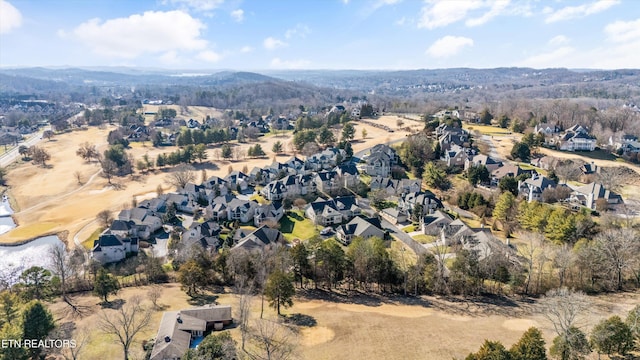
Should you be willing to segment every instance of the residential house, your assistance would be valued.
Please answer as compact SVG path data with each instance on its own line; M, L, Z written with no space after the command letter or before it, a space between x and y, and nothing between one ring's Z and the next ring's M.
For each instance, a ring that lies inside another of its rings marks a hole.
M255 209L260 205L255 201L245 200L234 198L227 204L227 220L237 220L244 223L252 222L255 214Z
M543 156L543 157L531 159L530 164L536 167L540 168L544 170L550 170L554 168L558 162L558 159L550 156Z
M152 351L150 355L150 360L177 360L183 358L185 354L194 344L194 342L199 341L210 332L216 330L221 330L233 322L231 305L207 305L205 306L177 311L168 311L164 313L155 338Z
M402 179L398 180L390 178L385 178L378 176L371 179L370 187L372 191L379 190L383 191L390 196L399 196L404 193L415 192L419 192L421 189L421 179Z
M190 214L194 214L199 207L196 199L191 198L186 194L170 193L161 195L160 198L164 199L167 204L171 203L175 204L177 211L184 213Z
M596 209L597 201L601 199L605 200L607 205L619 204L623 202L622 197L618 194L605 188L602 184L594 182L580 187L575 188L570 197L570 202L577 205L584 206L590 209Z
M203 223L193 222L189 229L184 231L182 234L181 243L186 249L196 244L200 245L204 248L211 248L216 249L219 245L220 225L214 221L208 221Z
M544 190L550 188L554 188L557 186L556 182L552 180L541 175L536 174L532 176L532 177L519 182L519 194L524 196L528 202L537 201L542 202L542 194Z
M354 107L351 111L351 117L355 119L359 119L361 114L361 109L358 107Z
M469 157L465 160L464 169L466 171L472 166L485 166L490 173L498 168L503 166L502 162L494 159L486 155L481 154L477 154Z
M382 229L380 222L377 218L367 218L356 216L346 224L339 227L336 232L337 238L340 242L346 246L350 244L351 240L355 237L360 237L364 238L377 237L384 239L385 233Z
M341 188L342 187L336 171L320 171L315 174L314 179L314 183L316 184L316 188L320 191L327 193L331 193Z
M359 171L354 163L348 162L349 163L344 163L337 166L333 169L336 173L340 182L340 186L345 187L352 187L360 183Z
M333 168L344 160L346 156L346 152L342 149L333 148L329 148L321 152L314 154L307 158L305 164L305 168L314 171L328 170Z
M461 245L464 249L477 254L479 260L483 260L494 252L509 252L510 250L507 246L493 236L489 229L482 228L478 229L474 229L469 227L459 219L457 219L442 227L440 242L448 246Z
M237 231L233 238L237 242L232 249L233 250L243 249L248 251L259 250L270 244L280 243L284 242L284 238L282 234L279 230L270 228L264 225L249 233L242 231Z
M214 196L218 196L227 194L229 187L227 181L221 178L216 176L212 176L205 181L202 185L207 189L210 189L214 191Z
M361 209L358 206L356 197L352 196L345 196L341 197L337 197L327 200L320 198L309 204L307 206L304 214L316 224L320 224L325 226L334 224L338 224L344 221L348 221L355 216L361 213Z
M397 224L406 222L408 218L406 212L397 208L384 208L380 213L380 215L388 221L393 224Z
M435 131L436 138L437 138L442 150L445 151L451 149L452 146L456 145L460 147L469 147L469 133L465 130L461 128L457 127L450 126L443 123L436 128Z
M282 200L286 198L288 194L287 192L287 188L282 181L276 180L269 183L260 190L260 194L267 200L271 201L275 201Z
M581 166L580 169L583 175L589 175L597 173L600 171L599 167L593 162L589 163L586 163Z
M272 221L277 222L283 217L284 213L284 207L280 201L273 201L269 204L262 204L258 206L255 210L254 214L254 225L257 227L261 226L266 221Z
M454 144L454 145L450 146L449 150L444 151L444 155L443 159L447 165L447 166L452 167L458 167L462 168L465 164L469 157L473 155L473 151L470 149L464 148L460 146Z
M492 185L497 185L502 178L509 176L513 177L517 177L522 174L526 172L526 171L522 169L517 165L507 164L503 166L496 169L491 172L491 181Z
M290 123L288 119L284 117L280 116L276 118L271 120L270 123L271 128L278 130L288 130L290 126Z
M240 171L233 171L224 178L227 182L227 187L231 190L245 191L248 187L248 182L250 181L249 176Z
M594 151L596 146L596 138L588 133L588 129L579 125L574 125L555 139L555 143L558 149L565 151Z
M444 227L448 226L453 220L450 215L440 210L437 210L431 214L422 217L420 222L421 230L425 235L433 235L431 236L439 235Z
M226 195L219 196L215 198L211 201L210 205L205 208L205 214L207 218L217 221L224 220L228 219L229 212L228 207L229 203L237 198L231 194L224 194Z
M110 263L117 262L125 259L128 253L138 253L138 239L136 238L121 237L120 235L115 235L106 231L100 235L98 239L94 241L93 247L91 253L91 258L99 262L104 265Z
M198 129L201 127L201 123L198 121L193 119L189 119L186 123L186 126L190 129Z
M410 216L412 216L418 205L422 208L421 213L415 216L421 217L425 215L431 214L437 210L443 208L443 204L432 192L425 190L426 191L412 192L403 194L399 199L397 208L405 212Z
M150 235L162 227L162 221L160 217L156 216L154 212L148 209L137 207L137 208L122 210L118 216L118 220L131 221L136 225L137 231L137 235L143 239L148 239Z

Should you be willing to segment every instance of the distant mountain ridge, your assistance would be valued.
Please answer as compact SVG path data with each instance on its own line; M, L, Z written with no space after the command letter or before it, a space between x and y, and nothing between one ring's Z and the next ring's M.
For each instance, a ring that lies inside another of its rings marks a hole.
M484 97L485 101L502 96L555 98L570 97L585 97L633 99L640 96L640 69L598 70L573 70L562 68L538 69L511 67L488 69L458 68L381 71L375 70L272 70L257 72L226 70L173 70L118 67L70 68L54 68L35 67L31 68L0 68L0 92L12 94L28 92L36 94L73 90L82 92L89 88L119 89L148 88L166 88L165 93L179 93L184 95L194 91L215 92L217 97L223 98L221 91L229 94L238 93L251 97L251 90L255 89L254 101L259 95L274 102L282 96L287 100L322 99L329 101L364 95L368 97L403 98L428 97L445 101L453 96L464 100L467 96Z

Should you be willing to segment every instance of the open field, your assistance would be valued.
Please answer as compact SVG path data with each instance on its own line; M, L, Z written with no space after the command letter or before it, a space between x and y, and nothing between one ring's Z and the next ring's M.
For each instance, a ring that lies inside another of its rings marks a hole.
M483 135L498 136L509 135L513 133L509 129L505 129L498 127L489 125L475 124L463 124L463 128L467 130L473 134L476 132L478 132Z
M477 350L485 339L499 340L509 348L531 325L541 328L548 347L554 336L551 324L540 314L535 312L535 305L528 301L518 301L506 298L482 298L450 301L437 297L403 298L399 297L383 298L354 294L347 296L321 291L302 291L300 296L294 299L294 307L285 310L284 314L304 314L317 321L315 326L300 329L298 340L299 358L314 360L344 358L345 354L349 354L349 359L439 359L464 358L469 352ZM96 330L97 313L101 310L96 297L88 294L76 297L78 303L87 307L89 316L73 320L65 310L65 305L59 301L50 306L58 323L76 321L77 328L88 329L93 337L82 358L107 360L121 358L121 349ZM590 298L594 305L580 322L586 331L598 321L614 314L624 316L640 299L640 293L624 293ZM190 306L187 297L177 284L164 284L159 304L166 310L176 310ZM155 336L162 312L156 310L150 325L131 347L133 358L142 358L141 341ZM219 304L230 304L234 309L234 318L237 318L237 297L231 294L214 294ZM128 299L137 294L143 297L149 287L122 289L116 298ZM259 317L260 308L259 297L254 297L252 308L252 318ZM239 343L240 333L238 328L228 330ZM265 308L265 317L272 318L275 313L273 309ZM596 359L598 355L592 354L591 359ZM76 331L74 339L80 335Z
M28 163L19 164L8 173L7 180L16 204L14 217L19 225L16 229L0 236L0 243L15 243L36 237L44 234L68 231L71 237L78 235L80 241L84 240L97 229L98 224L92 221L99 212L106 209L111 210L115 214L125 207L129 207L134 197L139 201L156 196L155 191L160 184L167 191L171 191L165 181L169 169L159 170L127 177L112 179L116 186L110 186L105 179L100 176L100 167L96 162L86 163L75 154L80 144L87 141L96 145L101 152L107 148L107 134L113 127L97 128L93 127L86 130L57 135L50 141L44 141L39 144L51 154L51 159L48 163L48 167L44 168ZM226 176L230 166L235 170L241 170L246 166L249 171L254 167L268 166L274 160L283 161L293 155L289 152L276 156L270 153L274 142L281 141L285 146L285 151L289 151L288 145L292 138L291 133L279 136L260 137L257 142L250 142L241 144L231 143L235 147L240 147L245 153L249 146L259 143L268 155L262 158L234 160L220 160L215 157L217 147L208 148L208 161L201 164L193 164L198 169L205 169L208 176ZM399 130L392 133L366 124L354 123L357 141L353 142L353 150L357 151L368 148L383 141L392 141L404 138L409 132ZM158 154L176 151L176 147L152 148L150 142L133 144L127 151L137 160L146 154L153 160ZM376 121L396 129L396 116L384 116ZM367 128L367 139L361 139L362 128ZM80 173L81 183L77 182L74 172ZM197 107L192 111L207 112L206 108L202 109ZM46 226L35 224L46 223Z
M148 112L157 113L160 108L175 109L177 114L176 118L181 119L187 120L192 119L197 120L200 122L208 116L218 118L222 116L222 111L218 110L218 109L200 106L190 106L186 107L186 112L182 112L181 106L177 105L152 105L145 104L143 107L143 113ZM154 115L145 115L145 122L147 123L154 119Z

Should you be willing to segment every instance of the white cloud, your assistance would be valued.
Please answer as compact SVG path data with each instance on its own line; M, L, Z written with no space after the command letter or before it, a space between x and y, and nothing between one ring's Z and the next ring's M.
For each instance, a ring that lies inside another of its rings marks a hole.
M302 59L294 60L282 60L277 57L271 60L270 65L272 68L285 69L300 69L307 68L311 63L310 61Z
M422 28L433 29L446 26L456 22L465 20L465 26L470 27L482 25L490 21L499 16L523 16L527 17L533 15L532 7L529 1L495 0L467 0L463 1L441 0L425 0L418 19L417 24L418 28Z
M109 57L124 58L134 58L146 53L167 53L171 51L192 51L206 49L207 41L201 38L201 31L206 27L201 21L182 11L175 10L166 12L160 12L149 11L142 14L137 14L124 18L117 18L104 21L96 18L83 23L76 27L73 31L74 36L91 48L95 53Z
M553 46L557 46L569 43L570 41L571 40L567 37L563 35L558 35L549 40L548 44Z
M0 0L0 34L5 34L10 32L14 29L20 27L22 24L22 15L20 11L8 2L3 0Z
M510 0L497 0L491 4L490 10L486 12L478 18L469 19L464 23L468 26L471 27L485 24L486 23L495 17L500 15L503 13L510 3Z
M243 22L244 18L244 11L241 9L236 9L238 10L233 10L230 14L231 17L237 22Z
M253 48L249 46L243 46L240 50L241 53L248 53L254 50L253 49Z
M268 37L263 41L263 45L266 49L271 50L273 50L279 48L288 46L289 45L285 42L276 38L272 37Z
M432 44L426 51L427 54L435 58L444 58L452 56L458 53L466 46L473 46L474 42L471 38L451 36L449 35L439 39Z
M599 0L594 2L577 6L568 6L555 11L546 7L544 10L548 15L544 22L549 23L567 20L575 18L583 17L601 12L620 3L620 0Z
M289 39L293 37L297 37L304 38L311 32L310 28L306 25L302 24L297 24L294 28L290 29L288 29L285 33L285 38Z
M204 61L213 63L217 62L222 59L222 55L210 50L207 50L200 52L197 57L199 59Z
M191 8L195 10L202 11L209 11L217 8L224 3L224 0L164 0L163 3L166 4L171 4Z
M617 21L607 25L604 30L607 35L608 35L608 39L614 42L623 42L636 40L640 40L640 18L633 21L624 22L626 21Z
M465 1L449 1L427 0L425 5L421 10L421 16L418 22L418 27L432 29L445 26L464 19L469 11L481 8L484 6L484 2L479 0Z

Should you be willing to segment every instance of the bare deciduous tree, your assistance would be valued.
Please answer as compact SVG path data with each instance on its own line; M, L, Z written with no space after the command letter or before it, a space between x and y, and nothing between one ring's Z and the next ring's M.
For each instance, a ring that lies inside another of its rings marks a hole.
M589 300L584 293L563 287L564 288L549 290L540 304L540 310L543 316L551 322L556 332L560 336L564 336L569 333L572 327L578 327L579 316L589 308L590 304Z
M96 219L99 223L101 227L106 229L110 226L114 219L111 213L111 211L107 210L102 210L97 214Z
M113 336L116 342L122 346L125 360L129 360L129 349L135 338L140 332L147 327L151 319L151 312L141 305L140 297L134 296L127 303L122 305L119 309L110 311L104 310L99 314L98 327L105 334Z
M238 316L239 327L241 332L241 346L242 350L245 350L246 343L249 333L249 321L250 317L253 288L253 284L249 280L247 276L242 275L237 278L235 285L236 289L235 293L239 295Z
M295 351L295 335L291 329L280 323L271 320L261 319L254 322L252 338L255 344L262 352L259 354L253 354L256 358L269 360L273 359L284 360L293 358Z
M75 346L65 347L62 350L62 355L65 360L78 360L82 358L81 355L89 342L91 341L90 337L90 333L88 329L78 328L80 329L76 329L74 336Z
M636 274L640 265L640 260L638 254L640 254L640 240L635 230L627 228L621 229L608 229L603 231L596 236L595 241L596 247L602 256L602 263L615 280L617 290L622 290L625 272L629 271Z
M159 309L158 301L162 295L162 291L161 287L157 286L152 286L147 292L147 298L152 302L154 310L155 309Z
M537 254L539 253L541 247L544 242L544 237L542 234L529 232L523 232L518 235L518 237L525 244L517 246L518 255L525 259L526 263L525 263L527 270L527 278L525 282L525 287L524 292L528 295L534 272L534 266Z
M186 164L180 164L167 176L166 181L169 184L178 188L183 188L186 184L195 180L196 176L194 167Z

